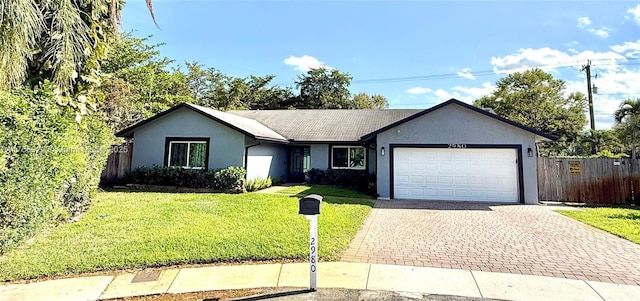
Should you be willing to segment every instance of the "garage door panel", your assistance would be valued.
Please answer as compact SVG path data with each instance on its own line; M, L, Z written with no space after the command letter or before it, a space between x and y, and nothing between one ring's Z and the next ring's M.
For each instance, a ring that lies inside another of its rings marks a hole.
M516 156L516 149L446 149L424 148L394 148L394 197L400 199L452 200L477 201L518 202L518 184Z

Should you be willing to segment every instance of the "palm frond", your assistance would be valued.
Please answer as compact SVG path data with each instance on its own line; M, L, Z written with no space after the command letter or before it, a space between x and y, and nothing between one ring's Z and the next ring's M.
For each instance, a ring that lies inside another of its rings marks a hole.
M8 89L20 84L26 79L28 64L37 48L37 38L41 35L44 25L42 15L37 3L33 0L0 0L0 39L0 89Z

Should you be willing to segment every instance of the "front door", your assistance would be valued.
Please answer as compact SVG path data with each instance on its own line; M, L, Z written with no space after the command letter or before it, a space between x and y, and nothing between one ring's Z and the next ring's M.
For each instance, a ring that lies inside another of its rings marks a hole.
M289 163L288 182L305 182L305 174L310 168L310 147L291 147L289 150Z

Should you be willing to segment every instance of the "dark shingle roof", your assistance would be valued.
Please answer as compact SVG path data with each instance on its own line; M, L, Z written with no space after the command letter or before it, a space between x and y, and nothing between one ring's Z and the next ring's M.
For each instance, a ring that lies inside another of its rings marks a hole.
M357 142L363 136L415 114L423 111L423 109L387 109L385 110L272 110L250 111L229 111L229 113L258 121L288 139L300 142Z

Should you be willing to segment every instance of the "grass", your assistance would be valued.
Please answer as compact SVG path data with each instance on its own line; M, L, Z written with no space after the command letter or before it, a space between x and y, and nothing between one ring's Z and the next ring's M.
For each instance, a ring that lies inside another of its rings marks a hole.
M559 213L611 233L636 243L640 245L640 210L624 208L585 208L584 211L558 211Z
M314 186L298 185L288 187L283 190L279 191L278 193L291 195L304 196L311 194L316 194L320 195L324 197L330 196L337 197L354 198L369 199L373 199L370 195L350 189L346 188L337 187L329 186Z
M0 258L0 280L3 281L109 270L199 263L304 259L308 257L308 221L298 213L298 198L285 195L250 193L233 195L225 194L194 194L115 192L98 193L95 202L84 216L77 222L56 227L49 234L37 237L33 243L13 251ZM319 257L324 260L336 260L346 248L370 210L373 203L360 200L353 201L328 197L319 217Z

